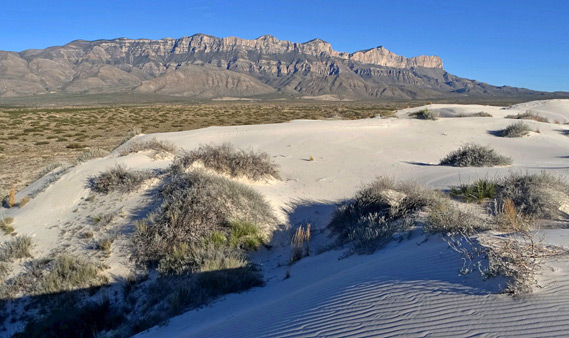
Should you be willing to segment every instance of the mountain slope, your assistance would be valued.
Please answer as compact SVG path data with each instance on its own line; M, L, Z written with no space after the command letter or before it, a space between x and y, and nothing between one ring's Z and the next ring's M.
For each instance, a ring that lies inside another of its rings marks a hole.
M19 53L0 51L0 97L12 97L54 93L73 94L126 93L149 93L196 98L210 98L226 96L248 97L268 94L292 96L317 95L334 95L339 98L356 99L392 98L397 99L470 97L539 97L546 93L517 88L492 86L481 82L461 78L444 71L442 60L436 56L420 56L409 58L397 55L381 47L349 53L334 51L329 43L316 39L303 43L289 42L267 35L251 40L234 37L220 38L202 34L176 39L168 38L157 40L119 38L121 39L89 41L78 40L62 46L38 50L27 50Z

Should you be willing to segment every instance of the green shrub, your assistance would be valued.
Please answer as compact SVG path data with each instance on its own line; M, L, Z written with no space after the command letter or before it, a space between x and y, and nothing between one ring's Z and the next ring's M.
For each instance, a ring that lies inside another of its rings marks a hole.
M450 194L451 196L464 198L467 203L476 202L481 203L485 199L494 198L496 193L497 186L496 182L485 179L477 179L474 183L470 184L462 184L458 186L451 187Z
M513 164L511 158L500 155L492 148L473 144L467 144L452 152L439 162L441 165L445 165L461 167L483 167L488 166L509 165Z
M160 210L148 220L138 223L134 238L134 256L139 261L152 265L157 263L163 258L170 255L175 248L182 249L183 244L189 247L197 247L207 241L212 241L212 236L218 236L214 241L221 242L221 234L242 248L255 246L258 238L265 238L277 224L270 207L261 195L245 185L220 177L209 175L199 172L189 172L191 173L175 174L164 186L161 193L163 200ZM255 226L258 230L252 230Z

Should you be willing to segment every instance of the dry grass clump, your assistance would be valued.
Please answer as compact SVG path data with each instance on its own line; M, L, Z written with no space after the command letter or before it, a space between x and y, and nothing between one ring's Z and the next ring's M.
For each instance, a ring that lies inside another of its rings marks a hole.
M311 228L310 224L307 224L306 227L300 226L294 234L291 241L291 263L295 262L310 254L310 228Z
M91 187L93 191L100 193L106 194L117 191L117 192L126 193L131 192L139 188L143 182L151 177L151 173L141 171L129 170L124 166L119 164L114 167L103 172L98 176L91 179Z
M519 113L515 115L508 115L504 118L513 119L521 119L532 120L540 122L544 122L549 123L548 119L539 115L538 114L531 111L527 111L524 113Z
M202 163L205 167L230 176L235 177L243 176L253 180L257 180L269 178L280 178L277 166L271 162L270 157L267 153L263 152L248 151L235 149L234 146L228 143L217 146L209 145L202 145L196 150L185 152L174 159L173 169L179 172L183 172L193 164L197 162Z
M419 119L430 120L436 120L440 117L440 113L437 111L433 111L426 108L422 110L417 112L410 113L409 116L413 116Z
M25 196L18 202L18 206L21 208L27 204L31 199L31 197L29 196Z
M32 257L30 250L32 246L32 241L31 237L27 236L18 236L3 243L0 247L0 262L10 262L15 259L19 259L28 257Z
M14 232L14 228L12 224L13 224L14 218L12 217L6 217L1 220L0 221L0 229L4 231L5 234L9 234Z
M176 154L178 150L176 146L172 143L168 141L160 140L153 138L152 139L143 141L131 141L128 145L118 148L118 156L125 156L129 154L149 150L154 151L154 157L163 156L169 154Z
M531 127L522 121L518 122L510 125L499 133L503 137L512 138L521 137L527 135L531 131L532 131Z
M335 211L329 226L330 230L336 235L340 245L350 242L357 251L372 251L383 244L389 241L394 233L405 228L412 219L413 214L428 206L433 205L439 197L435 192L427 190L416 184L396 182L387 178L381 178L358 192L353 200L338 207Z
M481 167L505 165L512 165L512 159L508 157L499 154L493 149L487 146L483 146L475 144L466 144L457 150L450 153L440 161L440 165L444 165L462 167Z
M463 210L455 204L445 199L430 208L426 224L425 225L425 230L430 233L457 234L470 235L483 230L487 230L491 227L487 222L472 212Z
M42 275L38 281L36 288L36 294L54 293L99 285L105 280L99 274L100 267L82 258L68 255L60 255L50 263L46 273Z
M261 195L244 185L227 179L198 172L174 174L170 181L166 183L161 193L163 200L160 210L147 220L138 222L134 240L134 256L138 261L152 265L156 264L173 253L176 247L179 252L185 244L191 247L197 247L207 241L243 249L250 249L258 245L261 238L266 238L270 231L277 223L270 207ZM222 233L216 235L216 231ZM194 266L194 270L200 267Z
M78 164L86 162L93 159L105 157L110 154L109 153L109 152L103 149L94 147L96 148L91 148L87 150L86 150L77 156L74 162L76 164Z
M16 194L15 190L15 186L13 184L12 186L9 193L8 198L8 207L11 208L15 206L16 205L16 201L15 194Z
M560 178L548 173L543 172L539 174L527 174L513 173L498 182L498 187L496 195L497 205L504 205L508 199L512 201L519 212L528 217L556 217L560 215L559 208L563 200L569 196L569 184Z

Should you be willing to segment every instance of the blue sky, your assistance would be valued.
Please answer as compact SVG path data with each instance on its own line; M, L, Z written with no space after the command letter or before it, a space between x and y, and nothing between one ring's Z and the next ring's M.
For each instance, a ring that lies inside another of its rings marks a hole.
M408 57L424 54L442 56L447 71L459 76L475 79L497 85L509 85L549 91L561 90L569 91L569 0L378 0L374 1L296 0L203 1L143 0L134 1L106 0L28 0L1 0L0 5L0 50L20 51L26 49L61 45L76 39L94 40L122 37L155 39L205 33L221 37L230 36L253 38L269 33L280 39L304 42L316 37L330 42L335 50L350 52L382 45L394 52Z

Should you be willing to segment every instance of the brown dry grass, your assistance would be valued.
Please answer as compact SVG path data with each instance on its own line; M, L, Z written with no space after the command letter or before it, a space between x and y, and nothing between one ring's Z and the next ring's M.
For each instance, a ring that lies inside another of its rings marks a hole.
M379 116L388 117L408 103L318 103L269 102L265 103L207 103L169 104L138 106L37 108L0 108L0 125L4 126L0 132L0 191L7 191L14 183L16 191L31 182L44 167L58 161L71 161L86 150L98 148L108 151L113 150L136 125L144 133L169 132L195 129L213 126L222 126L285 122L296 119L359 119Z

